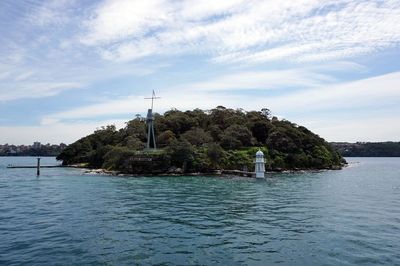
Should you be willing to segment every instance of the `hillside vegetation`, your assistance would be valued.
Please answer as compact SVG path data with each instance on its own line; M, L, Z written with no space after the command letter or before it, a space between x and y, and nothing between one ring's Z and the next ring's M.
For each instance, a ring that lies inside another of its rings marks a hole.
M352 143L340 142L330 143L342 156L349 157L400 157L400 142L362 142Z
M267 163L267 170L320 169L331 169L340 167L344 162L343 158L323 139L306 128L287 121L271 117L268 108L261 111L249 111L229 109L221 106L209 111L205 111L198 109L183 112L175 109L168 111L163 114L155 114L155 128L158 150L144 150L146 139L146 123L142 117L138 117L126 123L126 127L118 130L113 126L104 127L68 146L56 159L63 160L63 165L78 164L83 164L93 168L102 168L119 171L124 173L151 174L182 172L211 172L217 169L224 169L241 170L246 169L253 170L253 161L255 153L259 148L263 150Z

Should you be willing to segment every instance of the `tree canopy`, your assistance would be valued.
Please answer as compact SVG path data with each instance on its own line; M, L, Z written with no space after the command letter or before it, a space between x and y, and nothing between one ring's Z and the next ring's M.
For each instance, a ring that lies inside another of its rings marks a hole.
M63 160L64 165L83 163L90 167L101 167L126 173L166 173L172 169L180 169L184 172L210 172L217 169L226 169L239 170L253 168L253 158L256 151L260 148L265 152L268 170L301 169L324 169L335 168L344 163L344 159L323 139L302 126L297 125L286 120L280 120L271 116L269 109L265 108L260 111L245 111L241 109L236 110L220 106L208 111L198 109L183 111L173 109L162 114L155 114L155 127L156 137L159 149L155 151L149 150L144 150L146 139L146 124L144 119L139 116L132 120L127 122L125 127L119 130L112 126L107 126L97 130L92 134L82 138L68 146L56 159Z

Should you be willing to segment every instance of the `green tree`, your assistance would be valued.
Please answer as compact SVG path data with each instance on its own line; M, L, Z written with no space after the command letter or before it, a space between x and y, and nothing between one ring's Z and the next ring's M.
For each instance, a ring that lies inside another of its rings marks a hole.
M197 109L183 112L175 109L170 110L163 114L155 114L155 123L156 137L160 147L155 151L143 151L146 140L146 127L145 120L139 116L128 122L124 128L117 130L113 125L100 128L93 133L71 144L61 152L57 158L63 160L63 164L85 163L90 167L106 167L130 173L163 173L172 166L182 167L189 171L206 171L217 168L240 169L244 166L253 167L254 155L260 145L268 162L267 169L321 168L329 168L342 165L344 159L323 139L306 128L275 117L270 118L270 114L268 110L246 112L240 108L235 110L219 106L209 111L204 111ZM368 150L380 152L382 145L368 145ZM365 145L355 144L354 149L364 149ZM391 143L384 147L394 147Z
M181 138L187 141L191 144L195 146L199 146L203 145L212 141L212 139L211 135L207 132L200 128L195 128L188 131L187 131L181 135Z
M145 148L145 143L140 140L137 136L128 136L127 138L126 136L125 143L126 143L125 146L130 149L135 150L141 150Z
M132 136L137 138L143 142L145 142L147 137L146 130L146 126L145 121L141 118L139 117L135 119L128 122L127 123L124 131L125 135L125 138Z
M253 143L253 138L251 133L249 129L247 127L240 125L235 124L229 127L223 132L222 136L221 143L224 148L232 149L236 149L241 147L244 146L252 146L254 142Z
M195 150L193 146L188 142L188 141L185 140L181 141L175 141L170 144L167 151L170 157L171 163L171 164L181 168L185 171L190 169L194 160Z
M167 130L163 132L158 136L157 141L160 147L164 147L172 144L176 139L175 135L171 130Z
M210 162L211 167L214 169L218 168L220 165L220 164L224 162L226 158L225 152L224 151L220 145L216 143L211 143L207 145L206 152L208 158Z

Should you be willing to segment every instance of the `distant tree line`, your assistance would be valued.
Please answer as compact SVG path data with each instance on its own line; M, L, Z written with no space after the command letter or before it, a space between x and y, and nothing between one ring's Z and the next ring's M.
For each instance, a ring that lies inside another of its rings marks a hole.
M40 142L38 146L28 145L10 145L8 144L0 145L0 156L54 156L54 157L59 155L67 145L62 143L58 145L56 144L50 145L52 144L41 145Z
M299 126L286 120L280 120L275 117L271 117L269 110L253 111L236 110L219 106L211 110L205 111L198 109L187 111L181 111L173 109L162 114L155 114L155 125L156 137L159 149L155 150L144 150L146 139L146 126L145 119L139 116L132 120L127 122L125 127L119 130L112 125L104 127L68 146L57 158L66 165L73 164L84 164L89 167L116 170L127 173L162 173L174 171L191 172L211 172L217 169L252 170L255 152L260 148L265 154L268 170L301 169L323 169L340 167L344 160L326 141L303 126Z
M400 142L359 142L355 143L339 142L334 142L330 144L343 156L346 157L400 157Z

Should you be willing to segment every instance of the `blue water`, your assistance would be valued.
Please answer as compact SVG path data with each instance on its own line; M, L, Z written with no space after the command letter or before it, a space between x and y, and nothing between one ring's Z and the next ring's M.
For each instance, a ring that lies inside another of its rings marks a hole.
M35 169L5 169L6 164L35 164L35 158L0 157L0 265L112 265L152 264L175 265L267 265L271 264L294 265L311 265L400 264L400 158L350 158L351 166L341 171L329 171L316 173L274 174L264 181L244 178L188 177L115 177L83 174L80 169L42 169L41 177L36 177ZM51 164L55 162L53 158L43 158L41 164Z

